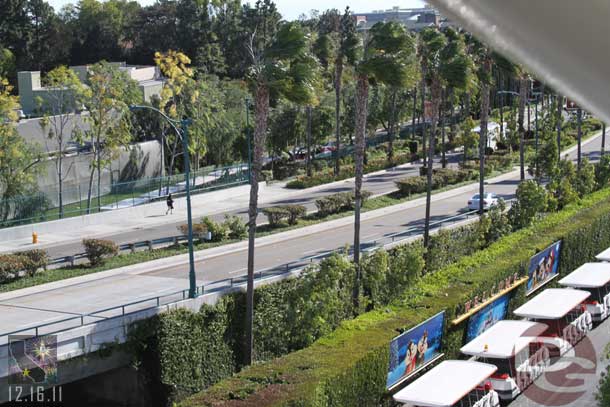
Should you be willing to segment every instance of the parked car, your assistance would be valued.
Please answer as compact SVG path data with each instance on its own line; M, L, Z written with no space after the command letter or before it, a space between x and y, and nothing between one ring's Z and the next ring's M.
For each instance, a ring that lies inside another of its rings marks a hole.
M496 194L492 193L486 193L483 198L484 202L483 207L484 210L488 210L494 206L498 204L498 198ZM480 195L476 193L468 202L468 210L479 210L479 203Z

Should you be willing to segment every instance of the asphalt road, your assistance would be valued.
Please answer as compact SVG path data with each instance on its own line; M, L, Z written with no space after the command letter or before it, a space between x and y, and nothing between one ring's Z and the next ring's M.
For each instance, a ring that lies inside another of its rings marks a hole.
M188 287L188 266L181 261L178 266L170 257L168 266L149 271L144 264L140 272L127 272L109 277L90 275L86 282L69 282L56 289L48 285L39 286L26 295L0 294L0 334L60 320L70 316L90 313L94 311L170 293ZM293 233L291 238L264 245L257 243L255 262L255 271L277 267L283 264L310 257L325 251L342 248L353 240L353 225L347 224L332 229L313 233ZM365 220L361 227L361 238L363 242L372 241L423 223L425 204L420 199L418 206ZM197 262L196 267L198 285L218 280L243 276L246 271L247 250L243 244L241 249L221 253L213 257ZM467 200L479 189L475 186L466 192L433 201L431 209L433 220L459 214L466 209ZM503 181L487 185L486 189L506 199L512 198L519 182L517 174ZM582 147L584 154L592 159L599 157L600 137ZM387 179L368 179L370 187L383 183L393 183Z
M185 223L182 219L180 222L170 222L153 226L147 226L133 230L127 230L122 232L95 236L98 238L111 240L118 244L122 244L163 238L177 234L177 227ZM368 191L375 195L386 194L396 189L395 181L408 177L419 175L419 165L399 168L381 174L366 176L363 182L363 189ZM266 207L289 204L297 204L304 205L308 211L316 211L315 201L321 197L340 192L352 191L354 187L353 179L338 185L329 186L312 192L305 191L301 194L296 194L293 198L274 201L260 206L260 210ZM84 249L79 241L73 242L60 243L45 247L51 258L57 258L82 253ZM239 209L211 215L210 218L216 221L223 221L225 214L238 216L247 222L247 207ZM462 154L446 154L450 166L456 166ZM266 223L268 219L260 212L256 223ZM435 162L440 166L440 159Z

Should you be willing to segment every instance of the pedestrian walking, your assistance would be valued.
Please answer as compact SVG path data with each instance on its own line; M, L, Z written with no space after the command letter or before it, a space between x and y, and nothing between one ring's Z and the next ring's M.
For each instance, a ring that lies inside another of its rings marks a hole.
M173 214L174 207L173 206L173 202L174 202L171 194L169 194L166 200L167 208L166 215L169 213Z

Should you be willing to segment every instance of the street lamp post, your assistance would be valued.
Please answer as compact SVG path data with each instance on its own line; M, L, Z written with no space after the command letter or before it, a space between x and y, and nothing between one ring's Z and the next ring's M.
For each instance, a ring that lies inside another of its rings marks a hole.
M131 111L148 109L156 112L162 116L170 125L175 131L178 137L182 140L183 148L183 155L185 170L185 186L187 209L188 237L189 265L189 298L196 298L198 294L196 283L196 277L194 261L193 232L192 212L190 190L190 164L188 150L189 145L188 132L188 127L191 123L190 119L175 120L169 117L160 110L150 106L137 105L133 105L129 107Z

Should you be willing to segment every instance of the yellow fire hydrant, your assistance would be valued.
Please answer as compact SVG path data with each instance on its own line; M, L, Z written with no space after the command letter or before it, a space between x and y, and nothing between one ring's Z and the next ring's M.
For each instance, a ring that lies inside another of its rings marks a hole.
M32 242L33 244L37 244L38 242L38 234L35 232L33 232L32 235Z

